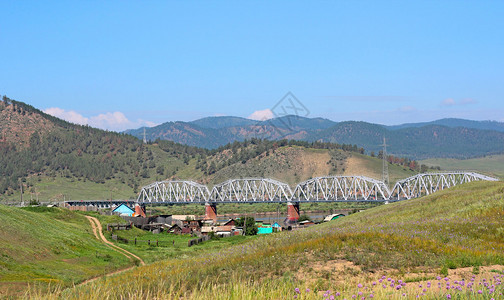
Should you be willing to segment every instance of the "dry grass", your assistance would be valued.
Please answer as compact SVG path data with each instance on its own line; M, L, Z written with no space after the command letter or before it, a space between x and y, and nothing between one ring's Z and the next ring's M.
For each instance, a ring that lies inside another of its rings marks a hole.
M413 298L423 293L428 299L445 298L455 295L461 299L490 299L493 295L503 293L500 283L504 262L504 237L500 233L504 227L504 182L480 182L468 184L422 198L378 207L321 225L298 231L281 233L259 238L249 243L234 246L209 255L203 252L200 256L184 259L173 259L139 268L131 272L78 288L46 296L76 299L119 298L190 299L292 299L295 295L299 299L326 299L337 291L349 299L360 292L367 297L372 293L377 299L396 299ZM425 292L417 285L428 281L435 286ZM472 290L465 284L472 280L468 270L475 273L475 285ZM33 290L26 297L43 296ZM450 282L450 289L446 290L446 282ZM397 288L401 281L407 285ZM463 278L465 286L458 284Z

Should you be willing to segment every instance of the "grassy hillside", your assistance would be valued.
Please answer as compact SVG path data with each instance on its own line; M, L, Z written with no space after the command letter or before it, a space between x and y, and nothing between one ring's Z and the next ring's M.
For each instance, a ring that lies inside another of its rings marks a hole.
M63 209L55 208L37 207L21 209L0 205L0 296L5 293L13 294L25 288L27 284L59 284L68 285L124 267L131 264L128 259L100 243L93 235L89 221L82 215Z
M504 155L493 155L479 158L469 159L464 160L452 159L439 158L424 160L420 163L430 166L434 167L438 166L444 170L476 170L487 173L500 178L504 178Z
M381 180L382 174L382 160L377 158L357 153L340 150L316 149L294 146L281 147L267 154L265 153L244 163L237 163L218 171L210 178L210 182L214 184L222 182L230 178L259 177L273 178L287 183L293 187L298 183L315 177L331 175L363 175ZM415 174L415 171L398 165L389 164L390 181L394 182L397 180L406 178Z
M106 297L118 298L195 299L326 299L331 295L349 298L360 297L384 299L411 299L417 296L424 296L429 299L486 299L502 297L503 288L500 284L504 276L504 182L475 182L444 191L422 198L381 206L334 221L302 230L275 234L259 238L248 243L228 248L212 255L205 254L185 259L170 259L160 263L138 268L131 272L64 292L61 297L68 299L96 299ZM32 296L42 296L36 291L32 291Z
M370 177L375 179L382 180L382 172L383 164L382 160L377 158L357 153L352 153L350 157L346 161L345 175L362 175ZM404 179L418 173L406 167L395 164L389 163L388 167L389 171L389 182L391 186L399 180Z
M128 266L132 266L134 263L106 246L94 237L91 226L85 215L91 215L100 219L106 237L111 240L111 233L106 231L106 223L125 223L122 219L116 216L106 216L91 212L86 213L74 212L58 208L36 207L16 208L0 205L0 296L19 296L25 291L28 285L36 286L45 293L48 287L54 286L67 287L93 277L97 277ZM162 259L178 257L189 257L204 251L208 253L234 245L256 238L239 236L227 239L213 240L191 247L187 246L188 240L195 238L188 235L155 234L135 228L125 231L117 231L113 233L122 238L131 240L138 239L138 245L131 243L115 242L121 247L134 253L149 264ZM147 240L152 241L152 245L148 245Z
M63 172L54 172L52 176L44 174L32 174L25 179L23 196L25 203L37 199L41 202L50 201L78 200L119 199L135 199L140 188L155 181L174 179L193 180L211 185L219 183L232 178L255 177L264 177L273 178L288 183L293 187L300 182L317 176L334 175L364 175L377 179L381 179L382 173L382 160L355 152L344 151L339 149L317 149L298 146L284 146L272 149L258 151L253 155L237 160L235 156L240 156L242 152L255 152L256 146L251 144L235 153L229 149L225 149L206 156L196 155L183 155L173 154L156 144L144 145L144 152L149 154L150 160L137 176L128 172L119 172L112 177L101 182L96 182L82 177L68 176ZM389 164L390 181L392 184L396 181L413 175L417 171L395 164ZM19 189L0 195L0 200L7 202L19 202L21 197ZM216 171L211 174L207 171L213 162L216 166ZM135 185L131 185L132 179Z

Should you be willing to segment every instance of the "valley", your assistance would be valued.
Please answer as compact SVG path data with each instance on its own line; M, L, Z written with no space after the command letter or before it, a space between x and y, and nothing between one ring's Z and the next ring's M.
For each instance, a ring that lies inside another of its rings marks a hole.
M471 182L418 198L385 205L371 202L313 202L299 204L299 213L306 218L344 212L344 218L292 231L285 231L263 236L238 236L212 239L188 248L192 235L157 234L134 227L124 232L107 232L106 224L125 222L120 217L106 214L110 210L79 212L39 204L61 204L65 201L136 199L142 187L157 181L192 180L211 188L232 178L272 178L286 183L292 190L300 182L318 177L339 175L351 177L357 175L382 180L383 156L380 151L371 151L358 144L334 143L318 141L245 139L211 149L199 148L159 139L145 143L132 136L72 124L47 115L24 103L4 99L0 116L10 122L2 123L1 159L3 163L0 199L0 254L3 258L0 269L0 295L7 297L65 299L129 298L134 294L139 298L186 299L270 299L289 298L316 299L339 295L363 295L394 299L424 294L431 298L447 297L446 290L434 289L423 292L417 287L437 280L440 275L452 282L474 278L495 282L503 276L502 237L500 232L503 203L502 182ZM393 140L386 160L391 189L395 182L422 173L467 168L502 178L504 171L500 169L501 155L459 160L452 158L431 158L419 161L395 154ZM242 216L257 218L279 215L283 219L290 203L227 203L219 206L220 219ZM201 203L169 206L146 205L147 215L195 215L201 217L206 209ZM89 221L89 217L98 218L107 241L133 254L126 257L96 239L97 232ZM401 294L395 289L377 288L380 275L407 283ZM199 126L225 127L235 122L251 125L243 120L218 119L211 122L198 121ZM462 297L475 297L474 291L456 288ZM323 120L317 120L320 132L332 127ZM19 126L25 122L33 122L30 133ZM299 120L299 126L314 126L311 120ZM348 133L354 130L346 124L338 124ZM105 274L114 274L102 279L87 281ZM441 154L444 146L434 145ZM460 130L447 127L442 131ZM491 292L503 293L498 287Z

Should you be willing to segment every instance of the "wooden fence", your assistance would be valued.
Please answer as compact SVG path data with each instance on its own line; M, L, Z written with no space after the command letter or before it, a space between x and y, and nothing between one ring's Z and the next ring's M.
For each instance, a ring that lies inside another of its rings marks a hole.
M149 240L141 240L136 238L132 240L129 240L118 236L114 234L112 234L112 239L118 241L125 243L133 243L134 245L145 244L155 246L168 246L172 245L173 246L175 245L175 241L169 241Z
M194 245L196 245L205 241L211 240L209 236L203 236L197 239L193 239L188 241L188 247L190 247Z

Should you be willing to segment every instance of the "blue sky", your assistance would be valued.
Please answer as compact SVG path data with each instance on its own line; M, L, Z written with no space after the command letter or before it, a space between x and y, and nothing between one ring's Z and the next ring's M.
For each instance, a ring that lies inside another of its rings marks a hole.
M504 1L256 1L252 2L132 1L1 1L0 6L0 93L69 120L112 130L120 130L178 120L188 121L207 116L228 115L263 118L272 115L269 111L290 90L308 109L311 117L322 117L337 121L356 120L387 124L434 120L445 117L504 121Z

